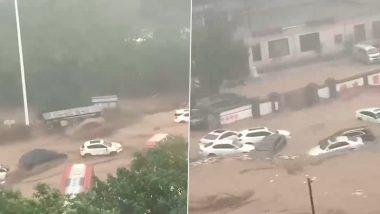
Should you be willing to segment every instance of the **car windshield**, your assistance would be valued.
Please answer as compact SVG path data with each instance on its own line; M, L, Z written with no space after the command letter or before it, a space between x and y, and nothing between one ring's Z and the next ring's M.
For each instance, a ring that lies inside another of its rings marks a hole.
M112 147L112 143L105 141L104 144L105 145L108 147Z
M378 53L378 50L376 48L372 48L368 50L367 53L370 54L374 54Z
M215 140L218 136L219 135L212 134L208 134L202 138L205 138L203 139L210 140Z
M319 145L322 150L326 149L326 148L329 144L330 140L326 140L322 142L319 144Z
M233 141L232 144L233 145L237 147L238 148L244 147L243 146L243 144L242 144L237 141Z

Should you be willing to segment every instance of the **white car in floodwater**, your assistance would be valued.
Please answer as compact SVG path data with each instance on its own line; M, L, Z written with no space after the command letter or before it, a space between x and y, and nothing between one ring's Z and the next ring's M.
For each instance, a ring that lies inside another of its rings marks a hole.
M239 137L239 141L244 144L250 144L254 145L256 143L260 142L266 137L272 135L279 134L277 135L282 135L286 137L286 139L290 139L291 138L291 134L289 131L283 130L270 131L267 127L254 127L256 128L245 129L239 132L238 137Z
M237 139L238 137L238 133L234 131L221 129L217 129L210 132L206 135L201 138L200 140L201 144L204 144L220 140L227 139Z
M6 181L9 171L9 167L7 167L3 165L0 164L0 184L4 184Z
M319 145L309 150L308 155L314 157L325 157L337 155L342 154L358 149L364 145L362 138L358 137L337 136L336 138L330 139L325 140L319 143Z
M89 140L84 143L80 148L80 155L83 157L95 156L104 155L114 155L123 151L123 148L121 144L116 142L109 142L105 140L101 139L96 139L92 140Z
M177 109L175 112L174 116L175 116L174 122L179 123L188 123L190 119L190 110L188 109Z
M211 158L209 157L224 156L231 156L249 153L255 149L256 148L252 145L239 143L237 139L222 139L224 140L219 140L211 142L204 144L200 143L199 145L200 149L199 152L200 156Z
M376 123L380 123L380 108L376 107L371 107L373 108L368 108L360 109L355 112L355 115L358 120L368 121L369 122Z

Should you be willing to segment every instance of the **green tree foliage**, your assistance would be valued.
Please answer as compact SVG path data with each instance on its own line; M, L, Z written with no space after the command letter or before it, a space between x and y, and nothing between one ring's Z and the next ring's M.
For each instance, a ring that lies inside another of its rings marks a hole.
M34 1L20 1L19 6L27 85L31 105L42 111L54 110L89 104L90 97L97 95L117 94L121 96L144 96L162 92L168 92L175 91L186 95L187 89L186 84L188 80L188 67L189 39L182 36L181 29L189 27L189 2L184 0L165 0L169 6L159 5L154 0L115 0L111 1L103 0L85 0L81 1L67 0L36 0ZM12 106L22 104L21 87L13 1L0 2L0 68L0 95L1 105L7 105ZM142 43L137 43L132 40L144 36L144 31L154 32L152 38ZM145 10L153 11L149 16L145 14ZM171 12L165 13L169 7Z
M248 59L247 51L242 41L233 40L234 28L227 21L217 16L215 16L210 17L211 21L203 28L193 29L192 36L192 76L199 78L201 88L204 93L218 93L220 86L225 79L236 79L240 78L247 73Z
M169 214L185 214L187 210L187 144L183 138L176 138L166 144L145 153L136 154L130 168L119 168L115 176L109 175L106 181L97 180L96 184L90 192L78 195L75 199L66 199L56 190L51 188L45 184L41 184L36 187L36 192L32 199L24 198L19 192L3 191L0 192L0 201L1 207L0 214L49 214L53 213L80 214L121 214L125 213L132 214L160 214L164 213Z

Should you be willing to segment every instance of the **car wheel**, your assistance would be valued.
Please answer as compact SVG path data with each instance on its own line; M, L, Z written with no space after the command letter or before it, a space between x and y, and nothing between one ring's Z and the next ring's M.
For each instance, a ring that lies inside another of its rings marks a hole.
M111 157L112 156L116 155L116 153L117 152L113 151L111 152L110 153Z
M357 120L362 120L362 118L361 117L357 117Z
M82 156L85 158L87 158L91 156L89 153L87 153Z
M210 158L216 157L216 154L210 153L210 155L209 153L207 157Z

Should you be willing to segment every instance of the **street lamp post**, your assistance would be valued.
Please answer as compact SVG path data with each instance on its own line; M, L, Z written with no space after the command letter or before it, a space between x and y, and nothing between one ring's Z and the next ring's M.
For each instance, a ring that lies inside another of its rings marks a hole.
M17 30L18 43L19 53L20 66L21 74L22 87L23 97L24 110L25 120L25 125L28 126L30 125L29 116L28 105L26 89L25 77L24 68L24 64L22 46L21 35L19 17L18 4L18 0L14 0L15 7L15 11Z
M315 214L315 210L313 196L311 182L312 184L312 180L308 177L307 176L307 181L309 192L310 203L311 203L312 214Z

